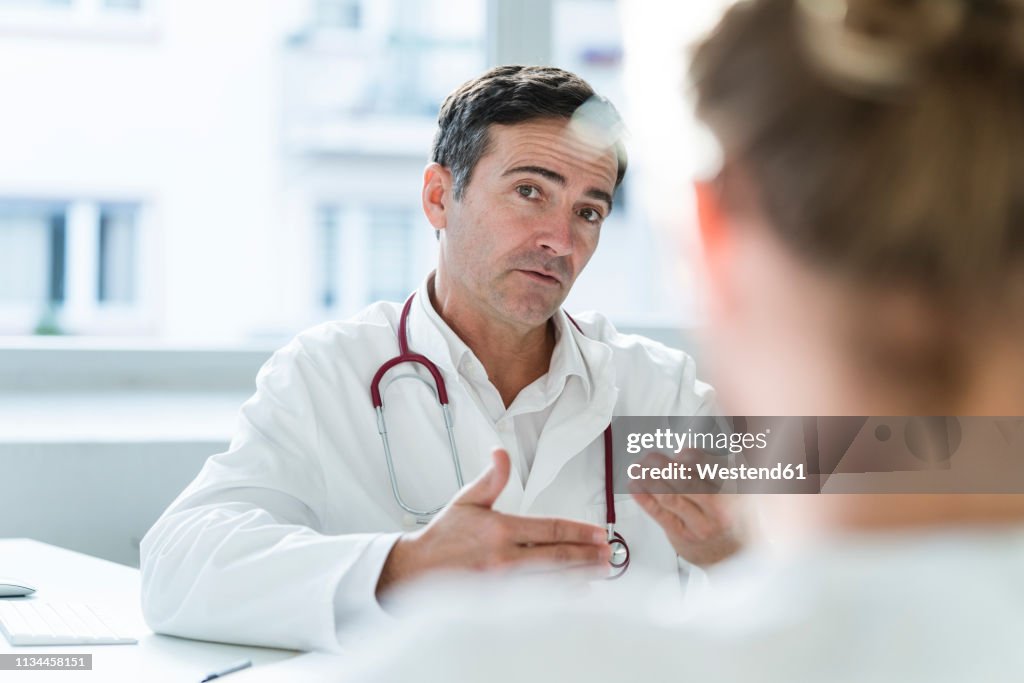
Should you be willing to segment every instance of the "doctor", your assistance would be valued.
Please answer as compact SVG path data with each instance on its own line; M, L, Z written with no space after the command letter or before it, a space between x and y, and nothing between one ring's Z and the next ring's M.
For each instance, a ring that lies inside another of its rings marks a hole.
M257 376L257 393L241 408L240 429L226 453L215 455L148 533L141 544L143 613L155 631L196 638L300 649L335 649L354 617L382 611L377 599L395 586L438 570L491 570L536 563L607 570L612 553L604 526L614 505L617 532L628 540L631 565L622 580L650 571L683 575L731 554L739 545L723 509L681 495L650 517L626 494L606 503L604 433L613 415L687 415L710 411L711 389L697 380L691 358L640 337L619 335L600 315L570 317L560 307L594 251L627 165L613 108L577 76L555 68L503 66L464 85L446 99L422 189L422 208L440 238L438 266L406 303L376 303L349 321L326 323L303 333L272 357ZM371 384L379 388L391 470L371 397ZM438 378L420 361L385 365L404 349L433 363ZM439 401L447 393L451 437Z

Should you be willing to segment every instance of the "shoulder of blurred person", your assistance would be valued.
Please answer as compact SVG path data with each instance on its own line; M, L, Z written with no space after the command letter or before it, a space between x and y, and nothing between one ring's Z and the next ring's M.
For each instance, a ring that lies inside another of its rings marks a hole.
M1024 651L1017 645L1024 628L1024 524L1005 527L877 534L834 540L783 557L764 548L729 559L714 571L713 589L699 608L683 621L657 601L654 592L621 592L583 601L555 582L513 583L500 589L486 581L420 584L407 603L406 615L371 640L347 663L345 681L489 681L494 683L538 680L641 681L717 680L728 681L1011 681L1024 666Z

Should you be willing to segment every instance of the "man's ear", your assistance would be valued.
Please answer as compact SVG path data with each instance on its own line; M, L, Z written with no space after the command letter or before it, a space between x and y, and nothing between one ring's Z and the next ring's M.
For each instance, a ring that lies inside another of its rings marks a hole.
M422 207L429 222L437 231L447 227L450 204L453 200L452 191L452 174L447 168L435 162L431 162L424 170L422 194Z

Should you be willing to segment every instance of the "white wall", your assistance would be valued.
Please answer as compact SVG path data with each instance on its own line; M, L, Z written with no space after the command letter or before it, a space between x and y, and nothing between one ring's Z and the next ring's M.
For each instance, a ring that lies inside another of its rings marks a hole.
M138 564L138 541L171 501L197 473L208 456L224 450L236 428L238 408L253 390L256 373L271 353L266 349L243 350L132 348L99 341L83 345L72 340L52 339L40 344L0 342L0 537L28 537L131 565Z
M207 456L223 450L226 444L218 442L143 443L120 443L0 444L0 537L26 537L133 566L139 565L139 542L161 513L199 471Z

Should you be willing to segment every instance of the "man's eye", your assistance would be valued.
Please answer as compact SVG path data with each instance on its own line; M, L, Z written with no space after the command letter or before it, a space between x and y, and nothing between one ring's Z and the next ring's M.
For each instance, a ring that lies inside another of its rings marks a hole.
M531 185L520 185L516 187L516 191L522 196L529 199L538 198L539 192L537 188Z
M601 213L594 209L590 208L585 208L579 211L579 215L588 222L593 223L600 223L603 219Z

